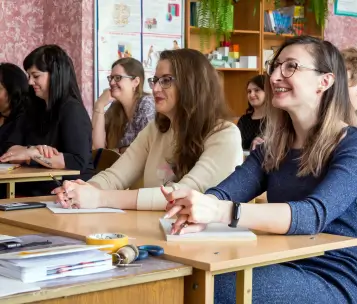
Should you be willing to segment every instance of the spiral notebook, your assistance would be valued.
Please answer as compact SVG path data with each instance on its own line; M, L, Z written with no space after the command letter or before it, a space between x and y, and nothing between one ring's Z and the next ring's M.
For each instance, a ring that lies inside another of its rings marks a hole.
M160 225L165 235L167 241L189 242L208 241L247 241L256 240L256 236L253 232L246 228L240 227L235 228L231 228L225 224L216 223L208 224L205 230L195 233L189 233L181 235L170 235L172 223L174 223L176 219L160 219Z

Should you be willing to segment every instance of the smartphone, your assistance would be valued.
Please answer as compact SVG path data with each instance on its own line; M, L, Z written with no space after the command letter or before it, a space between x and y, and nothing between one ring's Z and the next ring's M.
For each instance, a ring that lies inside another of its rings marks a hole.
M7 211L20 210L29 209L42 208L46 207L46 205L45 203L35 202L23 202L25 203L19 202L14 202L16 203L0 204L0 211Z

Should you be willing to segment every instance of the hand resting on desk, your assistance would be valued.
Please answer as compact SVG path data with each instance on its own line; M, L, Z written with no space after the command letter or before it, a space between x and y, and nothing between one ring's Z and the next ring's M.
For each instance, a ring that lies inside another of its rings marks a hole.
M203 230L206 228L206 224L213 223L219 223L224 222L224 216L226 213L230 213L231 205L222 202L210 195L206 195L194 190L182 189L176 190L170 193L166 191L164 187L160 188L168 203L166 208L167 212L164 218L170 218L177 214L178 218L172 228L171 234L175 234L179 231L179 234L192 233L198 232ZM227 205L225 209L225 205Z
M90 209L95 209L101 207L101 190L88 183L81 180L77 180L73 181L64 181L62 186L54 189L50 194L56 194L56 203L60 203L63 208L75 208L79 209L83 208Z

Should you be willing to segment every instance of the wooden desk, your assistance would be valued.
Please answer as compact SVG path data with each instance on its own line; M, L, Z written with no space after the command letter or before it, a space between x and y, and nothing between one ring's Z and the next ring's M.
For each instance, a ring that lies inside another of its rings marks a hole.
M15 198L15 183L25 182L48 181L53 179L48 175L51 174L61 181L63 176L72 175L79 175L80 171L75 170L55 169L38 168L26 167L20 167L13 170L0 173L0 183L7 183L7 198Z
M214 285L214 275L234 271L238 271L237 298L237 303L251 303L252 295L252 269L257 267L323 255L325 251L348 247L357 246L357 239L335 235L321 234L314 236L292 236L270 235L258 235L257 241L248 241L243 243L225 242L218 242L205 244L197 243L188 244L188 243L165 242L163 234L159 227L159 218L165 213L150 211L128 211L124 214L54 214L46 209L37 209L12 212L0 212L0 223L8 224L19 227L63 236L67 236L83 240L88 235L92 233L111 232L121 232L135 238L134 242L139 245L146 243L159 245L165 248L165 255L167 259L194 267L193 275L185 278L185 304L196 303L213 303ZM48 200L51 198L45 197L38 200Z
M192 275L192 267L173 262L162 260L158 262L151 260L142 260L143 268L122 268L117 275L101 278L102 274L86 276L88 278L80 277L80 282L72 283L78 279L72 277L68 277L61 280L53 280L46 282L40 282L40 285L53 285L51 286L41 287L40 291L26 293L0 298L0 304L34 303L45 304L81 304L98 303L96 304L109 303L134 304L164 304L168 303L183 304L184 298L184 276ZM0 224L0 234L5 234L19 236L26 234L39 234L36 231Z

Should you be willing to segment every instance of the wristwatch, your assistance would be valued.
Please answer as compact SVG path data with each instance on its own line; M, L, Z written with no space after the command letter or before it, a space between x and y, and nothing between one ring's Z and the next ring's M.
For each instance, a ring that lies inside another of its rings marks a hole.
M232 228L236 228L239 220L240 219L241 209L241 204L236 202L233 202L232 218L231 222L228 226Z

